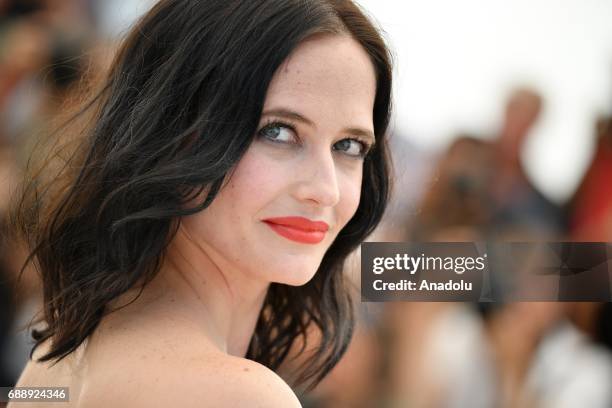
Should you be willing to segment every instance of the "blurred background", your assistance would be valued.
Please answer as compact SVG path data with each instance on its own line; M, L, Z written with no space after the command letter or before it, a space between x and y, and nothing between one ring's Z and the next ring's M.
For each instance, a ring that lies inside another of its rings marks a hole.
M395 114L391 131L396 183L394 197L382 226L371 237L372 241L414 241L543 240L612 241L612 2L605 0L512 0L416 1L362 0L358 3L380 24L395 55ZM416 302L375 304L359 302L359 261L357 253L346 269L354 281L358 321L356 333L345 358L317 389L302 398L305 407L612 407L612 312L609 303L544 302L501 304L430 303ZM95 80L107 67L116 46L134 20L154 3L148 0L0 0L0 386L14 385L33 345L23 328L41 308L41 294L35 271L25 268L18 286L15 282L27 254L25 246L6 233L9 199L37 139L55 126L60 115L76 102L81 80Z

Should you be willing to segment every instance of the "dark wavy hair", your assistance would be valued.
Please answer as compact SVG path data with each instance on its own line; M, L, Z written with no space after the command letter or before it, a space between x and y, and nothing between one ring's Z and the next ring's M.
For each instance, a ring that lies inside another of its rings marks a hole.
M111 311L108 303L135 286L141 290L158 272L167 246L176 233L181 217L205 210L222 187L223 182L251 144L256 132L268 86L276 70L302 40L319 33L351 35L365 50L375 68L377 84L373 112L376 146L364 160L361 200L357 212L332 243L313 279L300 288L272 282L246 356L276 371L301 338L301 354L312 327L318 330L317 347L299 368L296 383L314 385L325 376L343 355L352 334L354 322L350 292L342 272L345 259L380 222L388 198L390 182L386 135L390 114L392 73L390 55L377 29L351 0L162 0L136 24L125 40L101 86L68 123L85 123L72 150L58 150L43 163L47 169L32 176L25 186L16 210L16 227L31 245L30 261L41 273L44 291L43 328L31 332L36 343L30 356L45 339L52 339L49 351L37 361L60 360L71 353L94 331L103 316ZM185 205L203 192L207 192L197 205ZM70 126L64 126L53 134L60 139Z

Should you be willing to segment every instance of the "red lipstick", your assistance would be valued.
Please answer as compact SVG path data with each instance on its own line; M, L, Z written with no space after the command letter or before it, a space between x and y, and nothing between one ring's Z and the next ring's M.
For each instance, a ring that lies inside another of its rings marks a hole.
M316 244L322 241L325 237L325 235L329 228L327 223L320 221L312 221L303 217L279 217L261 220L264 222L273 230L280 235L293 241L308 244Z

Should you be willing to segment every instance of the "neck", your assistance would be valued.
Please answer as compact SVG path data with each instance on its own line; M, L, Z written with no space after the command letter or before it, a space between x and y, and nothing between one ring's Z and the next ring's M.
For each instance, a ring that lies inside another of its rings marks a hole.
M197 324L210 338L220 350L231 355L244 357L246 353L265 299L269 283L255 280L241 272L214 250L191 235L185 227L181 226L168 248L158 281L167 299L182 311L186 318Z

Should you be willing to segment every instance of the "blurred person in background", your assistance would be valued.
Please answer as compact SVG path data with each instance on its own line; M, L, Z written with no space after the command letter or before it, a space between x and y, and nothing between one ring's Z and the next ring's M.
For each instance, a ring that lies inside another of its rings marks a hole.
M534 238L539 235L551 237L559 237L564 227L562 215L560 207L547 198L529 181L521 161L521 154L529 136L529 132L536 122L541 113L543 104L541 96L534 90L527 88L519 88L512 92L506 106L503 124L497 139L493 143L493 156L494 166L490 169L493 174L493 179L489 188L491 200L492 216L490 226L497 239L501 237L497 234L510 234L525 235L525 238Z
M489 141L469 135L460 135L440 158L431 186L422 203L421 211L412 234L416 239L430 237L441 231L448 235L450 228L457 229L460 234L464 227L475 232L483 239L490 237L497 240L506 237L520 238L559 237L564 228L564 218L560 207L549 200L529 181L521 161L521 154L529 136L529 131L536 122L542 109L542 99L537 92L528 88L517 88L510 95L505 107L503 120L498 135ZM466 231L468 239L472 233Z
M608 242L612 240L612 116L601 116L597 121L595 127L595 151L590 164L580 184L568 205L568 211L570 215L569 228L570 238L577 241L595 241Z
M81 12L81 2L73 1L53 1L48 0L39 2L25 13L18 13L7 21L0 33L0 95L0 135L11 142L17 150L18 158L21 162L25 161L33 144L57 116L67 108L66 103L76 88L77 84L86 79L85 74L96 70L85 52L91 45L92 32Z
M468 134L461 134L457 139L438 160L427 190L419 206L419 212L411 227L407 232L409 239L426 241L436 239L440 233L445 237L452 235L456 236L456 240L474 241L480 235L485 234L492 220L493 210L487 205L491 202L490 193L490 187L493 181L494 173L489 171L494 164L494 158L491 152L491 147L486 143Z

